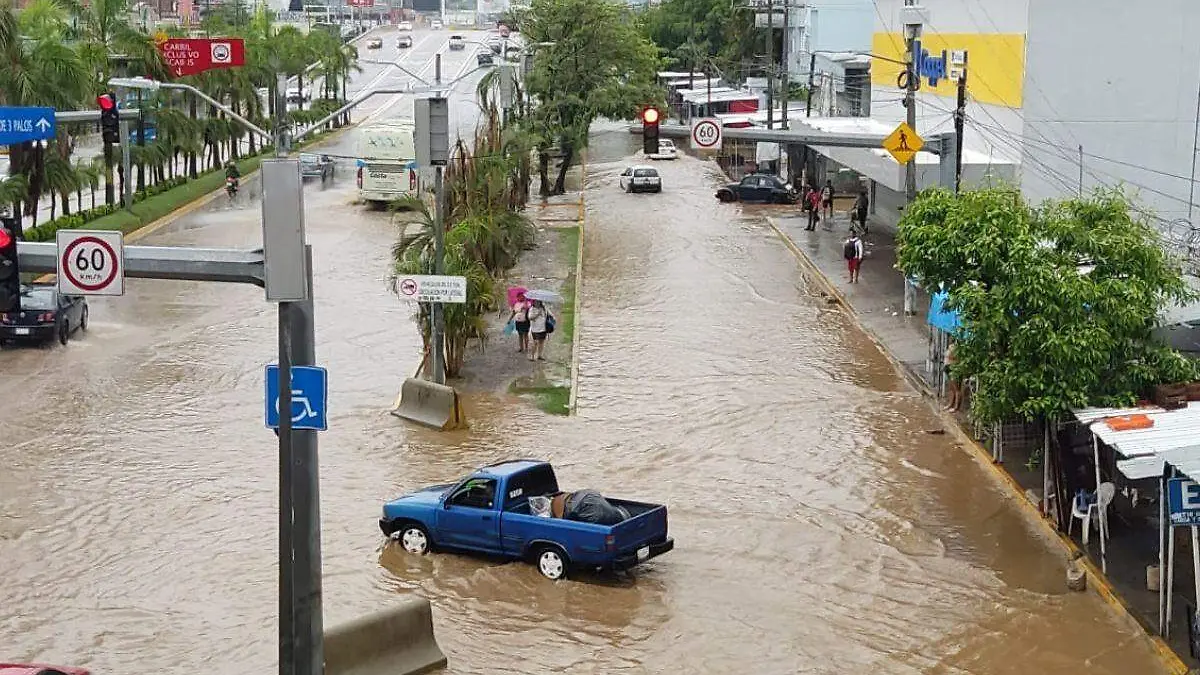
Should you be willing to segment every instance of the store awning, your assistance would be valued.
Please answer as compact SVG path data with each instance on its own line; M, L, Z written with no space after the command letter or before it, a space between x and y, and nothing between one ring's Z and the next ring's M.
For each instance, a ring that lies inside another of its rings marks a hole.
M1164 462L1168 462L1184 471L1183 466L1195 467L1196 476L1200 474L1200 402L1189 402L1185 408L1168 410L1155 406L1131 408L1089 408L1072 411L1077 420L1087 426L1094 435L1124 458L1117 462L1118 470L1128 478L1135 480L1162 475ZM1153 426L1144 429L1114 430L1104 420L1136 414L1147 415L1153 422Z

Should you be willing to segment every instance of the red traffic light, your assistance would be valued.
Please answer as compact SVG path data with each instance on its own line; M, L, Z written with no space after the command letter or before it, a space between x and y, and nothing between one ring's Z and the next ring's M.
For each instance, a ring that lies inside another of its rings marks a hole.
M659 119L659 111L655 108L648 108L643 111L643 123L652 124L658 123Z
M96 101L99 107L103 111L113 110L116 106L115 97L111 94L103 94L97 97Z

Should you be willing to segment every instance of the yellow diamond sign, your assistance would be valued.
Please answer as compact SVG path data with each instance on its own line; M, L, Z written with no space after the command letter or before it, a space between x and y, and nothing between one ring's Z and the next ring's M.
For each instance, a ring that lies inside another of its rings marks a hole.
M890 153L900 164L907 164L923 146L924 140L907 124L903 122L882 142L882 147Z

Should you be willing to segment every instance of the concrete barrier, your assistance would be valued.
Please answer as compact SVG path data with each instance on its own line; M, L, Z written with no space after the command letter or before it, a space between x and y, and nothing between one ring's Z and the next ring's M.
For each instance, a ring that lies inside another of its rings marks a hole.
M324 641L325 673L329 675L415 675L432 671L446 665L448 660L437 644L433 631L431 606L428 600L421 598L407 598L398 606L347 623L325 632Z
M458 394L454 388L425 380L413 378L407 378L402 386L399 403L391 414L404 419L441 430L455 429L467 425Z

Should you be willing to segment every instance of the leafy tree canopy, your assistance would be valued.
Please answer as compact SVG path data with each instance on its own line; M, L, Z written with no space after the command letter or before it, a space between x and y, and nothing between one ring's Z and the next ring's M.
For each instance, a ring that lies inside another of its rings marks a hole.
M1152 335L1158 314L1168 304L1193 299L1177 262L1163 249L1157 232L1146 221L1132 217L1128 202L1119 191L1100 190L1090 197L1050 202L1031 208L1011 189L989 189L955 195L941 188L922 193L901 219L897 240L898 267L930 288L945 288L950 294L949 306L959 311L963 323L956 348L956 375L977 377L978 391L972 402L972 414L985 423L1019 416L1030 420L1058 415L1068 408L1099 404L1128 405L1155 384L1196 379L1196 364L1156 341Z
M641 27L644 34L660 48L669 68L708 70L707 64L712 63L729 78L734 79L756 68L751 62L755 54L765 53L765 32L752 29L753 13L731 2L719 0L666 0L659 5L650 8L645 12ZM775 53L781 53L778 44Z

